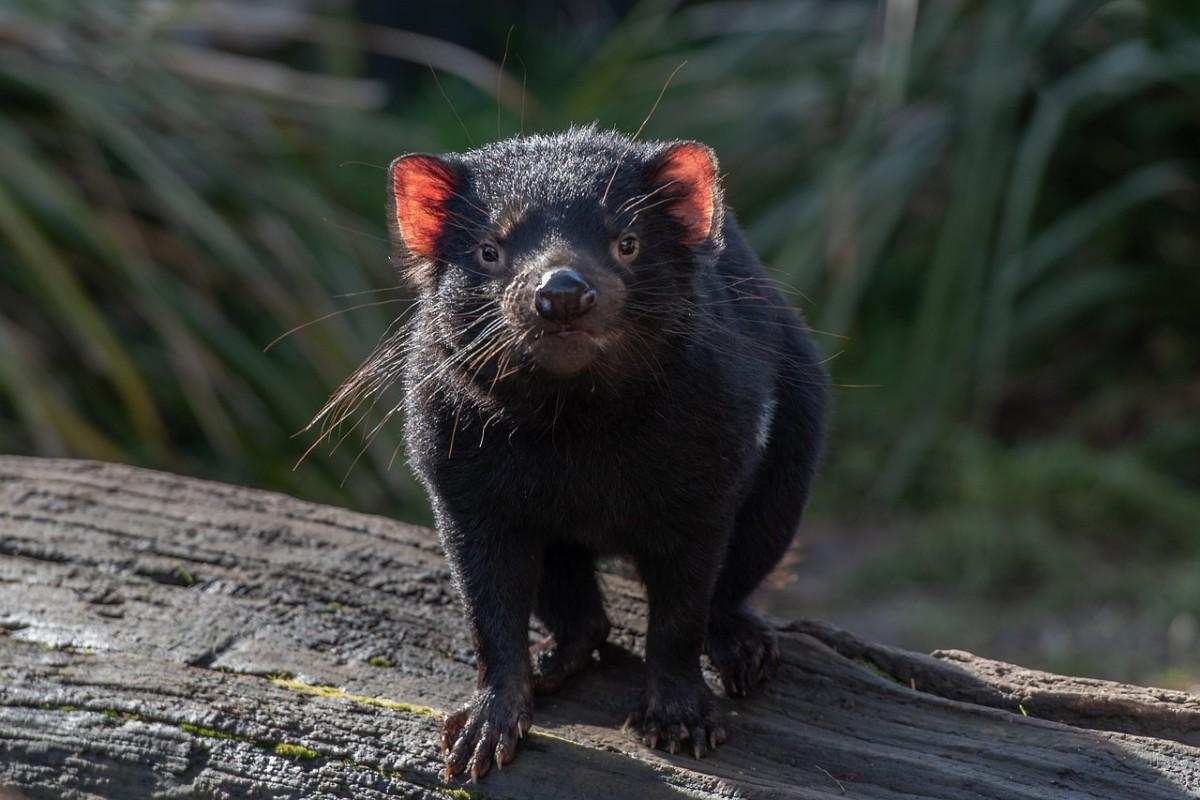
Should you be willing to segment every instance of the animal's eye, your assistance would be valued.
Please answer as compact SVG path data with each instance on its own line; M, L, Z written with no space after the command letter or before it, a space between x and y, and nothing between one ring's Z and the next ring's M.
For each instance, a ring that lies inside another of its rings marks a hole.
M479 253L480 259L486 263L492 263L497 262L500 258L500 254L499 250L493 243L485 242L480 246Z
M619 255L624 258L630 258L637 253L639 245L638 239L635 235L629 234L621 237L617 244L617 250Z

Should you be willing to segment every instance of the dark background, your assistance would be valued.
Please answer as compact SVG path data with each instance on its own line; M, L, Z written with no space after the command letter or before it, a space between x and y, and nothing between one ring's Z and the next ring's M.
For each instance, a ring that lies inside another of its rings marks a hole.
M262 487L422 522L429 510L403 463L396 418L365 439L388 405L319 445L293 470L318 433L297 433L409 304L390 272L384 222L384 165L400 152L460 150L502 136L590 122L634 132L680 64L643 136L704 139L719 152L730 204L773 274L818 331L835 379L836 424L826 466L805 532L761 601L780 615L821 615L864 634L914 647L958 647L1059 670L1183 687L1200 683L1200 7L1191 2L829 0L805 2L341 3L298 0L239 2L8 2L0 25L0 451L110 459Z

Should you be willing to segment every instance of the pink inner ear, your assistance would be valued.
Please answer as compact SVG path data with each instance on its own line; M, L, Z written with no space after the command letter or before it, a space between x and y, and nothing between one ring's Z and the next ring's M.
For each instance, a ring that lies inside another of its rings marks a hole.
M692 144L682 144L668 150L658 174L659 182L663 184L670 182L672 186L665 190L678 199L669 206L670 211L687 231L685 244L692 245L699 244L710 236L714 213L714 185L716 178L712 158L703 146Z
M392 175L396 219L400 234L406 246L415 253L428 257L433 257L436 243L442 232L447 218L446 202L456 190L454 174L445 163L432 156L410 156L396 163Z

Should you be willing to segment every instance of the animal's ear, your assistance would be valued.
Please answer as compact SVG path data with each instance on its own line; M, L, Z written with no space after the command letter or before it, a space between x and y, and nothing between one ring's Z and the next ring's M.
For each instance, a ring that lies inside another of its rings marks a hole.
M460 191L461 178L454 166L435 156L422 154L400 156L392 162L389 169L390 183L389 214L395 235L409 252L425 258L433 258L438 240L442 234L449 216L447 203L454 194Z
M722 222L723 200L719 182L717 157L710 148L697 142L683 142L668 146L657 158L654 164L655 188L660 187L669 213L681 224L685 232L684 245L695 246L711 240L719 242Z

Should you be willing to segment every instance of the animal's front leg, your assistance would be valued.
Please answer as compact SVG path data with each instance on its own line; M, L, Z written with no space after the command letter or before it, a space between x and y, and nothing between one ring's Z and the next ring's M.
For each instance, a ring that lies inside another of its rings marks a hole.
M457 521L438 520L442 541L463 603L473 639L478 672L475 693L464 706L446 718L442 732L446 779L468 772L473 780L486 773L494 762L498 768L515 757L518 742L531 727L533 699L528 641L528 627L533 595L537 587L541 548L522 532Z
M704 682L700 667L700 655L705 634L708 605L718 563L716 536L712 544L713 553L701 535L684 545L687 552L636 556L636 562L648 592L649 614L646 644L647 681L643 695L630 720L638 729L645 744L651 748L662 747L673 754L686 747L698 758L723 742L726 736L715 697Z

